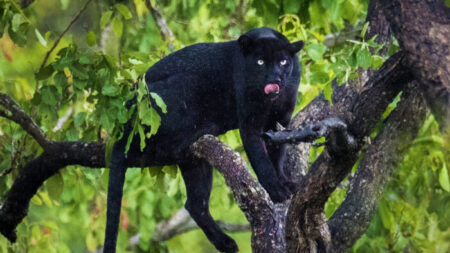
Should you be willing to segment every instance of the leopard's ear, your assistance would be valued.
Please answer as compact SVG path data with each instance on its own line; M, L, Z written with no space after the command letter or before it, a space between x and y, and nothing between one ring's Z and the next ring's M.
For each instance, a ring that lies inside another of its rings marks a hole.
M244 53L246 53L250 51L253 46L253 40L247 35L243 35L239 37L238 41L239 45Z
M304 44L304 42L302 41L298 41L296 42L290 43L289 47L289 51L293 54L297 53L298 52L303 48Z

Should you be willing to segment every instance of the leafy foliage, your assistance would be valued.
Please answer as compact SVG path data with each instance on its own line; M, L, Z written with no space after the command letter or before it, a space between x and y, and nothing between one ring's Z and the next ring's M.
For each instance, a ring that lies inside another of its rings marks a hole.
M450 250L450 244L448 239L450 235L450 211L450 198L448 180L449 149L444 146L444 142L439 133L438 126L431 115L423 125L416 140L406 156L402 165L395 171L379 205L378 211L365 235L354 246L354 252L376 252L383 251L402 252L406 249L410 252L446 252Z
M142 78L148 67L172 51L196 42L218 42L237 38L240 34L253 27L270 26L281 31L291 40L305 40L305 49L299 54L303 70L296 111L300 110L322 91L329 100L331 96L331 81L336 78L340 85L357 76L359 69L378 68L385 58L375 55L379 47L373 39L363 40L368 25L363 22L367 8L367 0L310 0L306 1L286 0L231 0L151 1L153 5L157 4L175 36L175 41L163 41L158 26L148 11L144 0L124 1L92 1L85 12L58 44L41 67L46 54L85 2L62 0L37 1L23 11L13 0L0 0L0 47L3 55L0 59L0 90L11 95L36 121L50 138L57 140L106 142L109 152L115 139L121 134L123 124L132 119L133 134L140 136L142 149L145 144L144 140L155 134L160 123L160 114L166 112L167 108L159 96L148 92ZM431 117L423 127L419 137L403 163L396 171L369 230L354 247L353 251L370 252L386 251L437 252L448 251L449 204L448 146L439 135L435 121ZM106 213L105 206L108 171L101 169L94 170L74 166L65 169L48 180L32 200L28 217L18 228L18 243L11 245L1 236L0 252L79 252L94 251L103 244ZM126 252L131 236L140 233L139 251L166 252L209 252L215 251L199 230L176 237L165 243L156 243L149 240L157 223L168 218L184 204L185 196L184 184L176 167L165 166L142 169L130 169L127 174L118 244L119 252ZM18 174L18 169L43 150L18 125L0 118L0 173L13 170L0 178L0 196L4 196ZM211 205L213 217L233 223L246 223L245 218L237 206L222 177L215 172ZM346 188L339 188L328 202L326 208L327 217L331 215L345 197ZM219 138L240 152L244 152L238 131L230 131ZM232 234L242 252L250 252L250 233ZM136 103L128 108L125 102L136 98ZM310 156L313 160L321 150L314 150Z

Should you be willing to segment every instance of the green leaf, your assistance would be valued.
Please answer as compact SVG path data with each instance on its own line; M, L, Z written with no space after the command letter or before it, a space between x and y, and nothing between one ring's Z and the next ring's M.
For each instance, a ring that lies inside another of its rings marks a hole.
M372 62L371 66L373 70L377 69L382 66L383 62L384 62L384 58L380 56L376 55L372 56Z
M96 239L92 233L88 233L85 240L87 249L91 251L96 251L98 244Z
M316 62L322 61L322 57L326 50L327 49L326 46L319 44L312 44L307 46L307 53L311 59L315 61Z
M175 165L172 165L168 166L164 166L162 169L162 171L169 175L172 178L176 178L178 170L178 167Z
M47 47L47 42L40 33L38 29L35 29L35 34L39 42L45 47Z
M357 59L356 54L354 51L348 58L348 63L351 68L356 68L357 66Z
M66 10L70 2L70 0L60 0L62 8L62 10Z
M367 48L361 48L357 53L357 64L364 69L366 69L370 67L372 63L372 56L370 52Z
M130 19L132 16L132 14L128 8L128 7L123 4L122 4L119 3L114 5L117 10L121 13L126 20Z
M122 108L119 108L119 110L117 114L117 118L119 122L120 123L124 124L125 123L128 121L128 112L124 107L120 107Z
M87 80L89 79L89 75L87 69L80 64L73 64L70 66L70 70L73 74L73 77L79 79L83 80Z
M54 70L53 65L48 65L43 68L37 73L35 75L35 79L38 80L43 80L49 78L54 72Z
M333 91L331 83L333 82L328 82L326 86L325 87L323 92L324 92L325 99L330 102L331 105L332 103L332 93Z
M119 90L118 86L114 85L106 85L108 86L103 86L102 89L102 94L106 96L114 96L118 95L119 91Z
M382 223L385 229L391 230L394 224L394 218L393 214L389 209L385 201L380 201L378 209L379 214L381 218Z
M161 123L161 118L160 116L154 108L150 108L149 121L151 124L150 136L156 134L157 131Z
M167 107L163 100L157 93L151 92L150 94L151 96L155 101L157 105L161 110L164 114L167 113Z
M145 144L145 139L146 139L143 126L139 124L138 126L137 124L138 130L138 131L140 138L140 150L143 151L145 147L146 143Z
M155 109L151 107L149 107L147 111L146 109L142 117L140 117L141 119L142 124L149 126L151 126L151 129L149 133L150 136L156 134L157 129L159 128L161 119L159 115Z
M74 128L70 128L67 132L66 130L66 137L67 141L77 141L79 137L79 135L78 130Z
M32 238L36 239L34 240L39 240L41 237L41 233L42 235L39 225L34 225L31 230L31 234Z
M76 78L73 81L73 85L77 88L81 90L85 88L87 85L87 80L80 80Z
M151 126L150 131L151 132L147 133L147 138L148 138L156 133L160 125L161 121L161 119L157 111L153 108L148 106L147 101L143 100L145 101L141 101L138 105L138 112L139 120L140 118L142 124L149 126Z
M111 157L113 148L116 140L115 138L108 138L106 142L105 149L105 157L106 167L109 168L110 166Z
M96 44L96 35L93 31L89 31L87 35L87 44L90 46L92 46Z
M301 1L293 0L283 0L283 5L285 14L286 13L290 13L294 14L298 12L300 8L301 4Z
M61 174L60 173L56 173L56 174L49 178L46 182L47 189L50 197L51 198L54 200L59 200L60 197L63 191L64 185L64 181Z
M103 29L106 25L107 24L110 22L113 12L111 11L107 11L103 13L101 18L100 21L100 28Z
M328 73L321 71L315 71L317 72L313 72L310 77L310 83L313 85L320 83L318 84L323 84L328 82L330 78L328 74Z
M127 143L125 149L125 153L128 153L129 149L134 137L135 133L135 128L133 128L133 129L129 135L128 134Z
M42 88L40 92L42 97L42 102L46 104L51 106L55 106L57 102L55 92L57 92L55 87L46 86Z
M149 66L148 64L143 63L141 64L137 64L133 66L133 69L138 73L136 74L141 75L143 74L148 70Z
M114 122L112 122L108 116L108 113L102 113L102 115L100 117L100 123L105 129L108 133L111 133L114 127Z
M369 22L367 22L365 23L360 35L363 40L364 40L364 38L368 28Z
M123 36L122 35L123 29L123 24L121 19L117 16L115 16L112 21L112 25L114 33L119 37Z
M37 194L33 196L31 200L32 203L38 206L41 206L42 205L42 201L38 195Z
M53 204L49 196L48 192L40 192L39 194L44 204L48 207L52 207L53 205Z
M78 128L79 127L85 122L86 117L87 113L85 112L82 112L78 113L75 117L74 122L74 126Z
M22 15L18 13L15 13L11 21L11 28L13 32L18 32L19 28L19 27L22 23L23 22Z
M11 25L8 29L8 33L10 37L16 44L20 46L24 46L26 44L27 40L27 34L29 27L29 23L22 23L19 27L17 32L13 31Z
M448 173L445 161L443 161L443 165L439 174L439 182L441 186L445 191L450 192L450 182Z
M81 58L80 56L79 63L84 64L89 64L91 61L89 57L87 56L82 56Z

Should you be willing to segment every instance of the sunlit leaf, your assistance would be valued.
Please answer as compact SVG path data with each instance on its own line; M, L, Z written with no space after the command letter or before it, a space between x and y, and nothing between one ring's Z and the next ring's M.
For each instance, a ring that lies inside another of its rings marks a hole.
M371 66L372 62L372 56L368 49L367 48L363 48L357 51L357 64L361 67L365 69L369 68Z
M70 2L70 0L60 0L61 4L63 10L66 10Z
M319 44L312 44L307 46L307 52L309 57L316 62L318 62L322 61L322 57L326 50L326 46Z
M118 86L114 85L110 84L112 85L103 86L102 89L102 94L106 96L114 96L118 95L119 91L119 90Z
M112 25L114 33L119 37L123 36L122 35L123 29L123 23L121 19L117 16L115 16L112 21Z
M384 58L377 55L373 55L375 56L372 56L372 61L371 68L373 69L377 69L382 66L383 62L384 62Z
M331 81L327 83L324 89L324 95L325 99L329 101L331 105L332 103L332 95L333 91L331 83Z
M163 100L157 93L151 92L150 94L151 96L155 101L157 105L161 110L163 113L167 113L167 107Z
M119 4L115 4L114 6L123 16L126 20L130 19L132 16L132 14L128 8L128 7L123 4L117 3Z
M440 171L439 176L439 182L442 188L448 192L450 192L450 182L448 172L445 161L443 161L443 165Z
M37 194L33 196L31 200L32 203L36 205L40 206L42 205L42 201L38 195Z
M96 251L96 250L98 246L98 244L93 234L92 233L88 233L85 240L87 249L91 251Z
M87 39L87 44L90 46L92 46L96 44L96 36L94 32L93 31L89 31L87 35L86 41Z
M363 40L365 37L365 35L367 31L369 24L369 22L366 22L364 25L364 26L361 32L360 36Z
M142 125L138 125L137 128L138 126L138 131L140 139L140 150L143 151L146 145L145 141L146 137L144 131L144 129Z
M48 207L52 207L53 205L53 204L49 196L48 192L42 192L42 190L39 194L39 195L41 198L44 204Z
M47 42L40 33L38 29L35 29L35 34L37 38L41 45L44 45L42 46L47 47Z
M41 231L39 225L34 225L31 230L31 235L33 239L38 240L40 239L41 235Z
M13 32L18 32L19 28L19 27L22 23L23 19L22 20L22 15L18 13L15 13L11 21L11 28Z
M113 12L111 11L107 11L103 13L100 20L100 28L103 29L106 25L107 24L110 22Z
M318 84L322 84L327 83L330 79L329 74L325 72L321 71L316 71L312 73L310 79L310 83L313 85Z

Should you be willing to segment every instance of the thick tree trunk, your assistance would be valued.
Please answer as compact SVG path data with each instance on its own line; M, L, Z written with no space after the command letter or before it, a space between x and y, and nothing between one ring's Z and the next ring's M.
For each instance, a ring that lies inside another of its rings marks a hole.
M450 9L445 6L444 1L436 0L384 0L379 2L384 6L383 11L387 19L394 34L398 40L401 48L405 51L408 66L420 84L429 105L435 117L440 124L442 130L449 131L450 123L450 13Z

